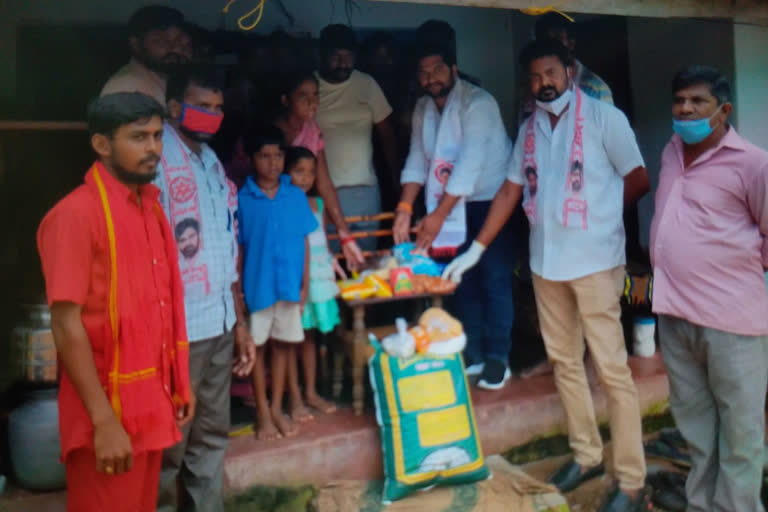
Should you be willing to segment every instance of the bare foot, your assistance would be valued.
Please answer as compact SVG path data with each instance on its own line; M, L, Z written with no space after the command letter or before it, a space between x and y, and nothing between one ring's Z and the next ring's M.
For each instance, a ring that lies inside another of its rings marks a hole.
M334 412L338 409L335 404L322 398L322 397L317 394L307 395L306 400L307 405L325 414L329 414Z
M523 379L527 379L532 377L544 375L548 375L553 373L553 367L547 360L535 366L525 370L520 373L520 377Z
M273 412L272 416L272 420L274 424L280 432L284 437L291 437L297 434L297 429L294 423L286 416L280 412L276 414Z
M257 422L255 433L257 440L273 440L281 438L282 436L269 414L262 415Z
M306 406L300 401L297 403L291 405L290 414L291 419L296 422L301 423L305 423L311 421L314 417Z

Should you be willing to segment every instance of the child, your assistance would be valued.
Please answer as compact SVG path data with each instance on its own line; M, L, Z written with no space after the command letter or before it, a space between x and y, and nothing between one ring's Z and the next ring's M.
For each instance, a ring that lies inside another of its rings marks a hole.
M309 235L310 262L309 267L309 292L302 316L302 322L304 330L304 341L301 347L301 356L304 374L306 404L324 413L334 412L336 408L334 404L323 399L316 391L316 351L314 337L314 330L324 334L331 332L340 322L339 309L336 300L339 290L335 282L334 270L345 279L346 277L339 264L330 254L324 228L323 215L323 200L316 196L315 184L317 160L312 151L304 147L291 147L286 150L285 171L290 177L293 184L301 189L308 195L309 205L319 226ZM295 358L289 367L289 383L293 404L300 404L302 400L297 371L293 371L296 365ZM293 408L294 420L301 421L311 419L311 415L303 407Z
M296 357L294 347L304 339L301 318L301 307L308 291L309 246L308 235L319 226L302 190L291 184L289 176L284 174L283 134L275 127L268 127L256 132L250 132L245 139L245 149L252 159L255 174L247 179L239 194L239 233L242 250L242 276L245 299L250 315L250 331L258 350L252 376L258 416L256 434L258 439L272 439L296 434L296 428L292 421L283 415L282 406L288 362ZM264 345L270 340L272 402L270 407L266 397L264 358Z

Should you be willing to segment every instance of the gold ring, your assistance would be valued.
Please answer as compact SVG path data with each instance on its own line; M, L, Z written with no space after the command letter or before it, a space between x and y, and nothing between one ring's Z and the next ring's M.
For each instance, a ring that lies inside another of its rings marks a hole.
M105 473L109 475L112 475L114 471L113 467L111 466L106 466L105 469Z

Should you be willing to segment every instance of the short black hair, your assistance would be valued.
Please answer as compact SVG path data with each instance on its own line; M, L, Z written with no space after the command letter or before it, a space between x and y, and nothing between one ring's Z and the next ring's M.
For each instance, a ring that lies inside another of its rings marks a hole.
M426 47L443 47L449 56L448 59L452 61L452 65L456 63L457 47L456 36L455 31L450 24L442 20L431 19L425 22L417 28L417 40L419 45Z
M179 222L175 227L174 232L176 239L179 239L182 235L188 228L193 228L199 235L200 231L200 227L199 222L196 218L188 217Z
M285 74L279 82L279 96L292 94L297 89L305 82L310 80L317 84L318 84L318 80L313 70L306 68L302 68Z
M212 91L223 91L223 86L214 69L207 67L187 67L171 75L167 81L166 92L166 101L173 99L182 102L185 95L189 87L193 85Z
M569 50L558 40L550 38L531 41L522 51L519 58L519 64L526 72L529 71L530 65L534 60L545 57L557 57L565 67L570 66L572 61Z
M277 126L270 124L257 125L249 129L243 138L243 145L249 160L266 145L277 145L282 149L286 147L284 134Z
M417 67L422 58L433 56L440 56L445 64L449 66L453 66L456 65L456 57L454 52L451 52L449 48L443 45L431 43L432 44L426 44L417 48L416 55L416 61Z
M314 153L309 149L303 146L290 146L285 149L284 172L286 174L290 174L290 171L297 162L303 159L310 159L317 163L317 159ZM307 192L307 196L318 196L317 183L317 179L315 182Z
M102 96L91 101L87 108L87 122L90 135L100 134L112 137L120 126L132 123L138 120L157 116L161 118L165 118L165 108L154 99L144 94L136 92L120 92Z
M140 38L153 30L163 30L172 27L184 28L184 17L182 13L176 9L170 7L157 5L151 5L138 9L131 17L128 23L129 35Z
M552 37L551 33L554 32L565 31L569 38L573 38L573 31L572 27L573 23L560 14L553 12L549 12L537 17L534 30L535 38L537 40L547 39Z
M351 27L341 24L333 24L327 26L321 30L319 39L320 45L326 52L328 51L341 49L345 50L356 51L358 47L357 39L355 34Z
M729 82L720 70L714 67L702 65L690 65L677 72L672 81L672 94L691 86L704 84L709 86L711 93L717 100L719 105L732 102L732 90Z

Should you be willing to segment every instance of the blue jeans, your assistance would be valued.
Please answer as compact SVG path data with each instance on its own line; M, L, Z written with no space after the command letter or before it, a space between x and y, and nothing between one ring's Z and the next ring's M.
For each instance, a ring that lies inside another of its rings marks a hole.
M514 320L514 309L512 283L515 261L515 237L509 222L486 250L477 265L465 273L454 297L452 309L463 325L467 338L467 343L464 353L467 365L484 362L494 359L509 365L509 356L511 345L511 332ZM490 209L491 201L466 202L467 234L467 241L460 249L460 253L466 251L481 229Z

